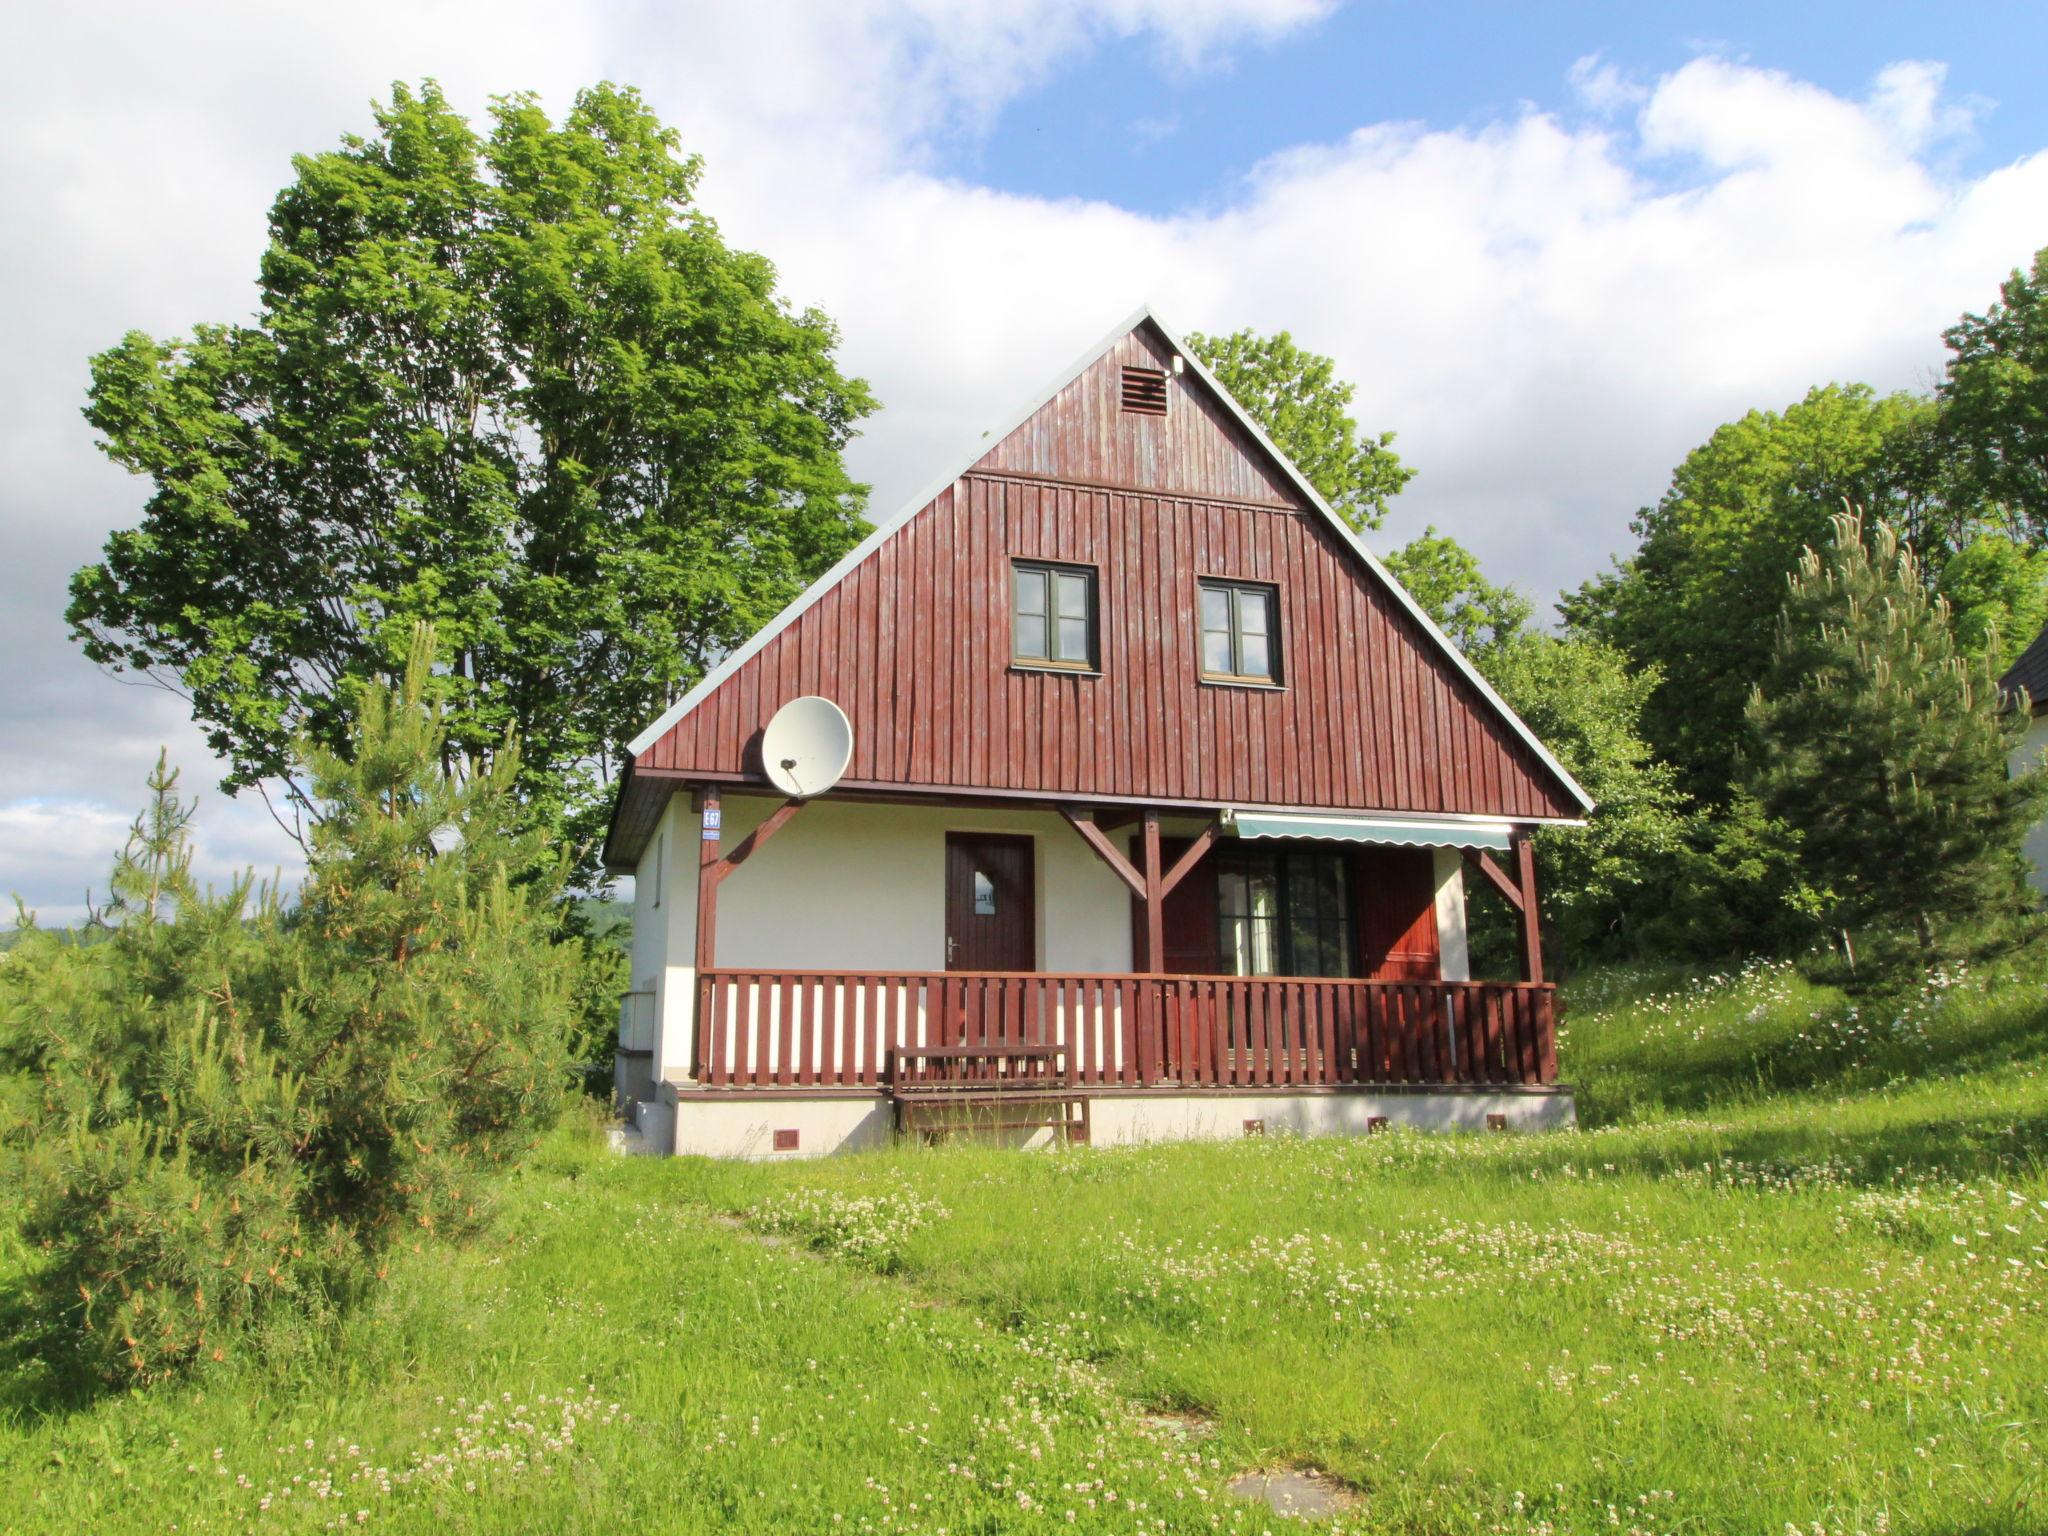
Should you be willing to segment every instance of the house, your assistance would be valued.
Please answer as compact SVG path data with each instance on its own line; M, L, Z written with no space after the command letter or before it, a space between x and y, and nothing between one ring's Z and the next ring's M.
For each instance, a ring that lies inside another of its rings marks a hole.
M2011 761L2015 771L2039 763L2048 747L2048 626L2044 628L2000 679L2001 690L2015 698L2023 693L2030 711L2029 727L2019 747L2015 749ZM2032 867L2032 882L2036 889L2048 895L2048 820L2036 825L2026 840L2025 849Z
M1585 793L1173 334L1145 310L1089 351L1028 409L855 550L631 742L605 852L608 868L637 876L632 991L622 1008L619 1089L657 1150L727 1155L820 1154L966 1121L1103 1142L1274 1131L1364 1131L1392 1121L1431 1127L1541 1127L1572 1123L1572 1095L1556 1082L1554 994L1543 973L1531 831L1586 816ZM800 696L834 700L852 727L851 762L830 791L798 801L769 788L758 742L771 716ZM1519 913L1520 977L1469 979L1464 891L1484 879Z

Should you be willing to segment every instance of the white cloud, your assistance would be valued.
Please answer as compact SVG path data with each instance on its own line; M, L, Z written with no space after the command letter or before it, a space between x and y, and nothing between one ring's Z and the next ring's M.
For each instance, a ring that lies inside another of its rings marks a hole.
M1205 68L1322 15L1326 0L1027 0L688 7L650 3L620 6L141 7L53 13L44 32L0 58L0 279L15 366L0 380L0 535L9 541L0 640L13 664L0 685L0 795L130 808L158 741L173 740L195 786L209 774L173 702L99 679L63 638L62 580L139 506L139 489L98 460L77 417L86 356L134 325L162 332L247 312L265 208L296 150L321 148L366 121L365 103L393 78L436 74L470 111L494 91L533 86L558 111L574 87L603 76L637 83L708 163L704 198L731 238L773 256L795 301L822 305L843 324L846 360L888 403L852 455L886 513L1142 297L1188 327L1288 327L1359 382L1359 413L1422 471L1379 543L1394 543L1433 519L1540 597L1577 582L1625 544L1627 517L1658 494L1673 462L1723 419L1833 378L1921 386L1939 371L1939 331L2048 238L2048 156L1970 179L1947 162L1982 104L1950 99L1939 63L1898 62L1857 98L1713 55L1651 80L1594 55L1557 86L1590 120L1525 111L1465 129L1364 122L1349 137L1278 153L1208 208L1172 217L996 192L938 175L935 145L995 122L1003 106L1103 39L1143 37L1173 69ZM89 820L41 817L0 843L0 884L70 888L74 850L97 881L111 846ZM211 800L202 815L231 817L236 840L267 824L260 808Z
M1580 101L1594 111L1609 114L1640 105L1649 95L1648 88L1597 53L1578 58L1570 68L1567 79Z

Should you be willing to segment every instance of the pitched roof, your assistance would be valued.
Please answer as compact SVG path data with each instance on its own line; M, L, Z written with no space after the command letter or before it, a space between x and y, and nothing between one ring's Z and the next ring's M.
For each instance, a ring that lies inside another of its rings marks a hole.
M2000 679L2001 689L2011 694L2023 688L2029 696L2031 712L2036 715L2048 714L2048 625L2040 633Z
M629 761L641 755L908 522L983 458L992 444L1000 444L1127 335L1149 322L1205 385L1223 409L1263 451L1286 482L1320 516L1336 539L1375 575L1444 658L1490 706L1585 812L1593 809L1592 799L1348 525L1215 377L1148 305L1112 329L995 431L983 435L962 459L882 524L767 625L726 656L689 691L628 744Z

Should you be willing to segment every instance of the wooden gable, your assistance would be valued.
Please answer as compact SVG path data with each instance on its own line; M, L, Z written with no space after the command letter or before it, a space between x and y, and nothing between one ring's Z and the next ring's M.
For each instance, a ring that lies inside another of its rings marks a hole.
M1158 495L1236 501L1300 510L1303 506L1265 452L1193 373L1173 373L1174 350L1154 328L1142 325L1125 335L980 459L970 471L1134 489ZM1164 376L1166 410L1157 415L1125 410L1121 404L1124 369L1141 368Z
M1147 320L1114 342L932 499L875 540L710 679L637 747L633 772L673 780L758 779L758 733L780 705L806 693L833 698L852 720L855 747L846 787L1090 800L1477 815L1522 820L1578 817L1585 802L1466 669L1192 367L1175 374L1171 338ZM1020 668L1011 662L1011 563L1024 558L1092 566L1097 576L1100 672L1079 674ZM1206 576L1270 582L1279 597L1281 686L1266 688L1205 683L1199 670L1198 580ZM1155 368L1168 380L1164 415L1123 408L1124 367ZM624 806L612 850L632 839Z

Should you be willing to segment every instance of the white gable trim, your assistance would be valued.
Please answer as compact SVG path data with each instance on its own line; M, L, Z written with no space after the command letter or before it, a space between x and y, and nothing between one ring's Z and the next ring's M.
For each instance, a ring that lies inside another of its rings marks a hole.
M1550 771L1570 790L1586 813L1594 808L1590 797L1348 525L1169 326L1147 304L1117 326L996 430L986 434L959 464L872 532L776 617L728 655L697 684L628 744L628 754L638 757L861 562L1128 334L1149 320L1231 416L1259 444L1286 479L1389 590L1417 624Z

